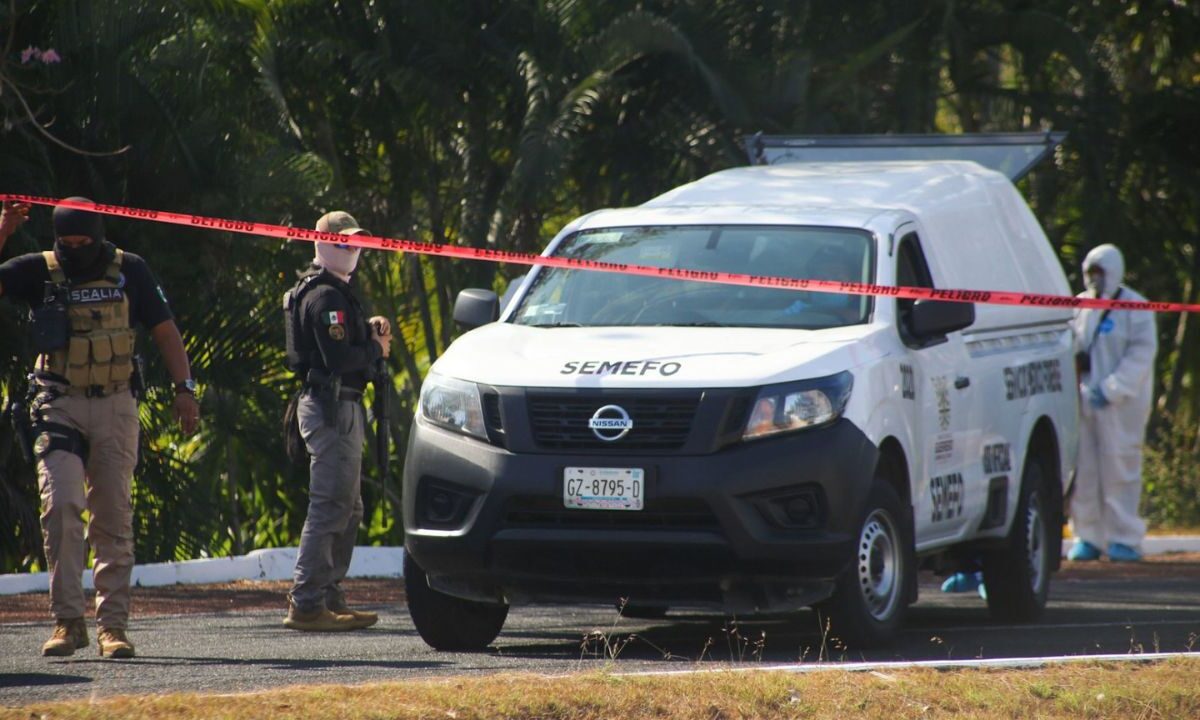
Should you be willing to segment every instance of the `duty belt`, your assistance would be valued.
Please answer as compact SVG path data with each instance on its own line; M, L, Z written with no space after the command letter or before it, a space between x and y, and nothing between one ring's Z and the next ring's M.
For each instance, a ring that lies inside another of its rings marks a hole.
M104 385L93 385L80 387L76 386L71 386L63 389L63 394L69 396L82 396L90 398L97 398L110 396L122 392L129 392L131 387L129 382L120 382Z
M131 383L127 381L112 382L101 385L94 385L78 386L70 385L62 378L53 373L35 373L35 379L44 384L53 384L58 394L63 396L97 398L110 396L118 393L131 391Z
M349 388L341 388L338 393L338 401L352 401L357 402L362 400L363 396L363 391ZM305 392L309 394L318 396L322 394L323 388L314 385L308 384L305 387Z

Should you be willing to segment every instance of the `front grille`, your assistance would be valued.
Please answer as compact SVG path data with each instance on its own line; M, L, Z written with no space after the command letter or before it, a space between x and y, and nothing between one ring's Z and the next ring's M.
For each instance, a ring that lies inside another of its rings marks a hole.
M510 498L506 506L505 525L512 528L629 529L649 529L687 531L719 531L719 522L706 503L701 500L685 498L668 498L648 499L644 510L638 511L616 511L569 509L564 507L562 499L557 497L518 497Z
M482 401L485 424L489 442L499 447L507 447L506 433L503 424L500 403L500 396L494 391L484 390L482 394Z
M488 428L498 432L503 432L503 427L499 397L496 393L492 392L483 394L482 398L485 420Z
M666 397L660 396L634 397L564 395L530 395L527 399L534 439L539 446L552 449L578 449L622 451L631 450L677 450L685 444L700 400L699 395ZM599 439L588 426L588 422L599 408L609 404L625 408L634 426L622 439L610 442Z

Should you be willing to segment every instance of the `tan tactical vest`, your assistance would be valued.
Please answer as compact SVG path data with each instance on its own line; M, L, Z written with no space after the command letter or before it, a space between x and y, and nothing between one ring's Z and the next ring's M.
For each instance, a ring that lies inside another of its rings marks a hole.
M87 283L70 284L53 251L42 252L53 284L68 286L67 310L70 323L69 341L66 348L38 356L36 367L38 371L52 373L66 379L70 386L69 393L108 394L128 389L132 373L135 335L130 323L129 303L120 270L123 260L123 250L116 249L114 259L102 278Z

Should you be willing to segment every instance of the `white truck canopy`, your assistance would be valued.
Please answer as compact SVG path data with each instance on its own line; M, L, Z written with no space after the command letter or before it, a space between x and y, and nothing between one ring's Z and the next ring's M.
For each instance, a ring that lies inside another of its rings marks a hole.
M1066 132L990 133L947 135L915 134L881 135L769 136L761 133L743 138L752 165L774 165L790 163L868 162L873 161L931 161L968 160L1004 174L1014 183L1024 177L1031 169L1065 140Z

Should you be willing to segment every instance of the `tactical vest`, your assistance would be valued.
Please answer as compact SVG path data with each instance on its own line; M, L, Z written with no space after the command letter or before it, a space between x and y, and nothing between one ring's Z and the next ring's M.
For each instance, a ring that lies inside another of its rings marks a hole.
M303 331L300 309L303 295L322 283L324 273L311 273L303 276L295 286L283 294L283 308L285 328L285 361L289 370L302 375L313 366L313 356L315 350Z
M319 349L311 336L311 332L306 332L301 310L303 298L312 290L322 285L339 286L338 281L324 269L304 274L293 288L285 292L283 298L283 305L285 328L285 361L289 370L303 376L311 369L325 370L324 363ZM369 337L369 331L365 326L365 314L354 293L345 293L351 306L353 318L348 320L364 325L359 332L364 337Z
M68 296L57 300L65 303L70 326L66 346L37 356L36 366L37 372L50 374L68 382L70 394L105 395L128 389L133 369L135 333L131 326L129 304L120 270L124 253L116 248L114 257L103 277L96 280L77 284L70 282L52 250L43 252L51 283Z

